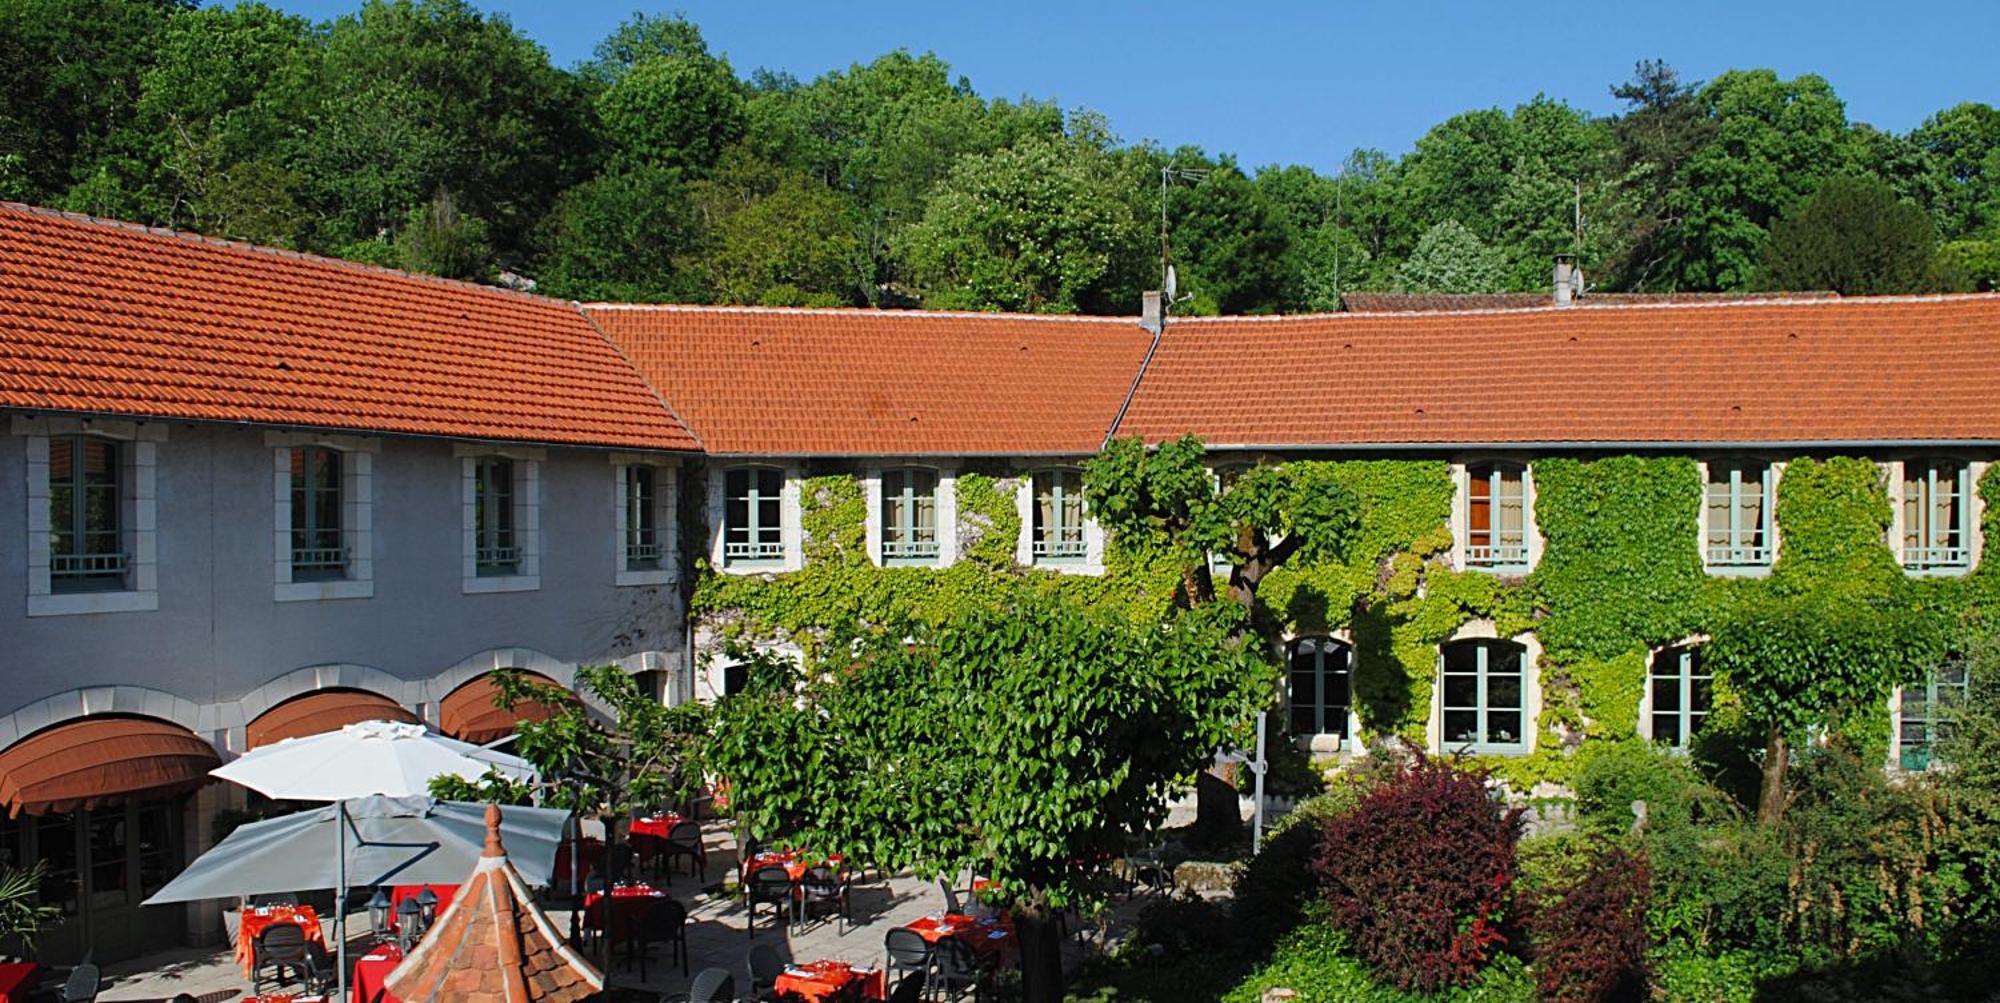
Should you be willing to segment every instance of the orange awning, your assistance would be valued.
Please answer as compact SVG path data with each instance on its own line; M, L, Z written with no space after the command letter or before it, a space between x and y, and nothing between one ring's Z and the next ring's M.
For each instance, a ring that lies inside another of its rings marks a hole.
M443 698L439 706L439 727L446 734L464 741L482 744L510 735L519 721L545 721L557 713L557 708L537 701L523 701L510 710L494 706L499 687L489 673L467 682ZM552 686L560 686L553 680L538 673L522 671L522 675L528 680Z
M177 793L201 786L221 760L209 743L180 726L152 718L103 715L79 718L37 732L0 751L0 798L11 816L65 812L94 807L132 795Z
M284 701L261 714L247 726L247 749L253 749L285 739L334 731L348 724L371 720L420 723L417 716L388 697L368 691L351 689L325 689L304 694Z

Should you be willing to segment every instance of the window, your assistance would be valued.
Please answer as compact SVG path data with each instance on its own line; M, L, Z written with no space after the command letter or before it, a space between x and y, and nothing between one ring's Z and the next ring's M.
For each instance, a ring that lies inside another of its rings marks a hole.
M1348 738L1348 721L1351 704L1351 647L1330 638L1302 638L1295 643L1289 659L1291 730L1294 735L1335 735Z
M654 467L634 464L624 467L624 503L625 515L624 565L627 571L660 569L662 553L657 522L657 473Z
M55 907L65 916L75 915L80 911L81 901L80 857L77 842L78 823L84 812L50 814L41 817L35 832L38 858L48 866L40 884L40 901L42 905Z
M1733 461L1708 463L1705 490L1705 520L1704 561L1712 569L1769 567L1774 558L1772 526L1774 504L1774 472L1770 463Z
M88 811L90 892L94 903L115 904L125 901L127 886L127 822L125 806L117 806Z
M148 896L157 891L181 870L181 857L177 849L176 829L179 819L175 804L167 801L140 802L135 806L138 840L136 850L141 896Z
M1250 463L1227 463L1215 468L1214 473L1218 498L1230 491L1239 479L1253 467ZM1227 584L1233 572L1234 560L1232 554L1226 551L1209 553L1209 567L1212 582L1218 590Z
M346 576L348 553L342 525L342 456L337 450L320 446L304 446L290 449L292 577L294 581L337 579Z
M884 564L922 564L936 562L940 553L937 520L937 473L924 469L904 469L885 471L881 479L882 560Z
M1903 769L1915 771L1927 769L1936 759L1936 745L1949 738L1961 709L1969 698L1970 677L1966 661L1961 655L1949 655L1922 683L1903 687L1898 718L1897 761Z
M1042 471L1033 475L1032 558L1036 563L1081 561L1088 555L1084 530L1084 506L1080 472L1073 470Z
M49 439L50 587L55 592L125 589L128 554L124 551L121 523L122 505L120 451L118 442L89 436L58 436Z
M1526 570L1527 560L1525 467L1510 463L1477 464L1468 469L1466 540L1466 566L1507 571Z
M1523 751L1526 745L1525 728L1524 648L1516 643L1491 639L1463 641L1448 645L1443 650L1442 701L1442 739L1451 746L1470 746L1477 751Z
M1904 462L1901 503L1903 567L1913 571L1955 571L1967 568L1971 564L1969 467L1961 462L1946 460L1916 460Z
M474 496L475 562L477 575L514 575L520 568L521 551L516 540L514 489L514 461L503 457L481 457L476 463Z
M1700 649L1692 647L1662 649L1653 656L1649 676L1649 718L1652 741L1677 748L1686 748L1709 712L1712 702L1712 677L1702 666Z
M785 555L782 528L782 495L784 476L781 470L760 467L731 469L725 474L724 563L731 566L769 565L781 562Z

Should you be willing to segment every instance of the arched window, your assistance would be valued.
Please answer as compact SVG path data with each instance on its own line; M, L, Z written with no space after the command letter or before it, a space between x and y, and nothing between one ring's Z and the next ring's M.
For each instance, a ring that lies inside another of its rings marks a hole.
M1960 461L1945 459L1922 459L1904 461L1901 490L1902 560L1905 568L1912 571L1953 573L1968 568L1972 560L1969 531L1971 486L1969 467Z
M940 554L937 519L937 472L922 468L888 470L882 474L880 507L881 529L881 556L884 564L927 564L936 562Z
M1297 735L1336 735L1347 738L1351 702L1352 649L1345 643L1326 637L1306 637L1293 643L1289 659L1289 684L1292 734Z
M1712 702L1712 677L1702 664L1701 650L1697 647L1685 646L1664 649L1654 654L1650 665L1648 694L1650 735L1655 743L1685 749L1709 712Z
M781 500L784 483L784 471L769 467L738 467L725 472L724 541L724 564L731 566L753 566L777 564L784 559Z
M1493 638L1459 641L1445 646L1442 651L1441 706L1442 741L1447 748L1469 747L1478 752L1525 752L1528 721L1525 681L1525 650L1520 644Z
M1088 555L1084 531L1084 502L1080 471L1073 469L1056 469L1037 472L1032 477L1033 496L1031 555L1035 563L1079 562Z
M1488 462L1468 466L1466 521L1465 562L1467 566L1499 571L1525 571L1528 563L1525 466L1510 462Z

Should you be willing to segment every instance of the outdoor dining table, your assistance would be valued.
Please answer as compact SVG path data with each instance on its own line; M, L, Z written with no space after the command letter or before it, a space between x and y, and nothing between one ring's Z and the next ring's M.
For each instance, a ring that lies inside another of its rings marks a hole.
M265 930L275 925L286 923L294 924L302 928L307 942L325 949L326 945L316 910L308 905L291 906L270 906L246 908L242 911L235 948L235 958L247 978L254 976L256 938Z
M886 972L878 966L856 966L840 961L819 961L789 967L777 977L773 987L774 995L796 994L810 1003L817 1003L834 995L852 983L859 983L863 998L869 1000L886 1000Z
M593 892L586 896L584 903L584 922L586 927L606 933L614 942L628 939L638 928L651 904L670 897L666 891L647 885L621 885L612 889L610 895L608 924L605 916L607 905L603 892Z
M550 875L550 886L557 888L567 888L572 878L572 841L564 840L558 848ZM581 839L580 850L576 857L578 865L575 875L578 881L588 876L596 866L603 853L603 843L595 838Z
M811 866L818 866L808 854L798 849L761 851L744 862L743 873L744 881L762 867L783 866L794 883L800 880ZM844 860L840 854L830 854L823 859L823 863L838 873Z
M632 820L628 829L631 844L643 861L650 862L662 852L674 827L685 819L676 813L662 813Z
M435 910L437 915L441 916L453 900L459 886L446 884L393 885L390 892L390 908L388 924L391 931L399 929L399 914L398 909L404 901L418 898L427 887L437 898Z
M42 968L39 964L31 962L0 963L0 1001L7 1003L27 1003L30 994L35 991Z
M397 944L387 943L378 946L356 961L349 987L350 996L349 1003L400 1003L384 986L387 978L402 961L403 953Z
M968 946L981 960L997 966L1010 966L1018 962L1018 941L1011 922L1003 917L976 917L964 914L947 914L941 917L927 916L905 925L933 945L947 936L957 938Z
M325 1003L327 997L321 994L274 993L273 994L247 995L242 998L242 1003Z

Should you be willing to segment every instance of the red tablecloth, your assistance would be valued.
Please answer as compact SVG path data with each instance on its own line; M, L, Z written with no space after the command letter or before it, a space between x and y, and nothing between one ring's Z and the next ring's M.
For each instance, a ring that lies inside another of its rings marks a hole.
M880 967L856 968L845 962L833 961L821 961L791 967L778 976L774 984L774 994L795 993L811 1003L817 1003L851 983L861 981L864 998L871 1000L884 1000L886 996L886 973Z
M350 1003L400 1003L397 999L384 988L387 977L400 963L403 956L399 947L394 944L385 944L378 946L355 962L353 974L349 983Z
M568 889L572 880L571 861L571 842L566 840L559 845L551 875L551 888ZM594 838L588 838L581 842L579 859L580 869L576 874L579 882L590 874L602 856L603 842Z
M236 960L247 977L253 976L255 939L266 929L280 923L292 923L301 927L308 943L326 947L321 931L319 918L312 906L300 905L251 908L244 909L241 914L235 953Z
M608 928L604 920L605 905L603 893L590 893L585 899L585 925L592 929L605 931L615 941L623 941L635 932L653 903L670 897L667 892L646 885L619 886L612 890L610 907L611 921Z
M398 907L406 900L418 898L424 888L429 888L437 897L436 914L441 916L454 898L459 885L400 885L392 887L390 896L391 904L389 927L392 931L399 929Z
M982 961L1001 966L1010 966L1018 962L1018 942L1011 923L1000 917L975 917L963 914L949 914L940 919L927 916L907 924L907 928L915 931L928 942L935 943L946 936L952 936L967 944Z
M247 995L242 998L242 1003L325 1003L327 997L321 994L276 993L277 994Z
M631 844L641 860L650 862L662 852L673 827L683 821L682 817L672 813L632 820L628 829Z
M41 965L31 962L0 963L0 999L8 1003L27 1003L28 997L37 988Z
M794 882L800 880L809 867L818 865L811 856L799 850L768 850L757 853L744 863L743 880L747 882L748 877L759 869L769 866L783 866ZM823 863L839 874L844 858L836 853L824 858Z

